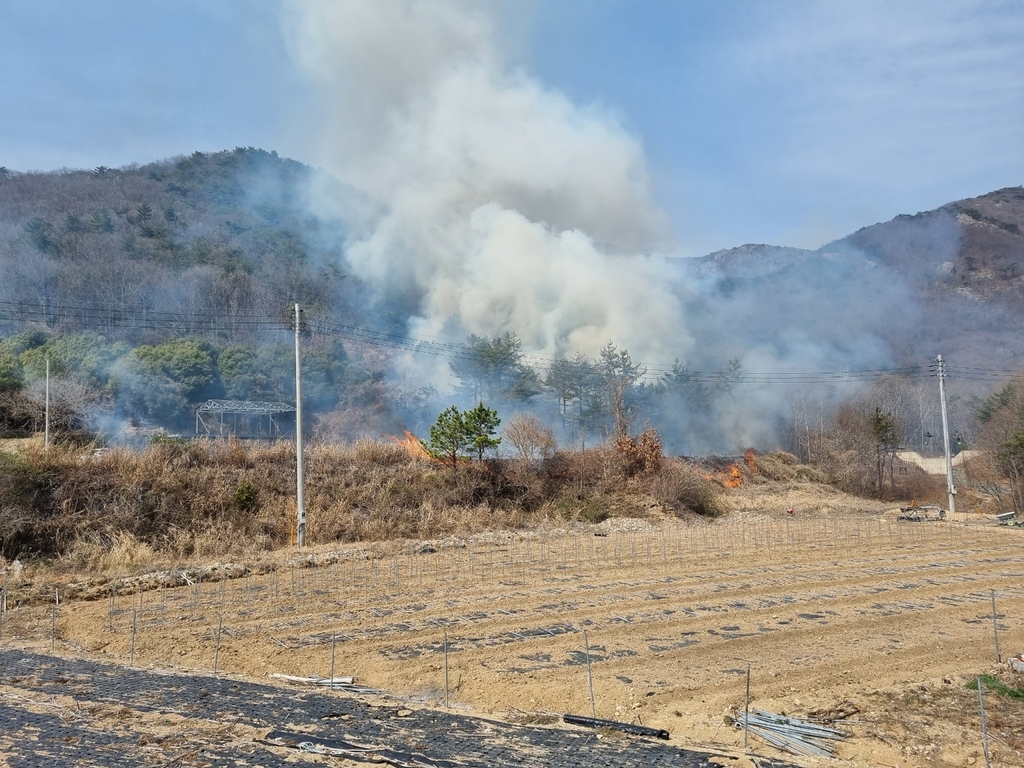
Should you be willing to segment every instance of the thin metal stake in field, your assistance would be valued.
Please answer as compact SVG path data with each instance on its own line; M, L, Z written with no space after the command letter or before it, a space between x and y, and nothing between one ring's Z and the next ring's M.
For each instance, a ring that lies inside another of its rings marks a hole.
M986 768L991 768L987 728L984 705L983 694L983 685L981 677L979 675L977 682L981 723L982 727L983 743L983 749Z
M215 655L213 673L216 677L218 673L219 655L223 626L223 611L220 611L218 619L218 624L216 640Z
M333 682L335 674L335 657L336 637L336 633L332 632L331 639L331 655L330 668L329 675L332 682Z
M448 640L447 631L444 634L444 664L445 686L445 707L449 709L449 671L448 648Z
M592 710L592 717L596 719L596 708L593 684L590 649L587 632L584 630L583 634L584 636L586 656L587 670L590 698Z
M746 673L746 687L744 713L744 751L748 750L749 718L750 682L750 665L748 662Z
M995 591L994 588L991 592L992 616L995 650L997 663L1001 663L1001 655L999 645L998 628L995 595Z
M136 642L137 618L137 611L133 606L132 613L131 633L130 652L130 666L134 665L135 646Z

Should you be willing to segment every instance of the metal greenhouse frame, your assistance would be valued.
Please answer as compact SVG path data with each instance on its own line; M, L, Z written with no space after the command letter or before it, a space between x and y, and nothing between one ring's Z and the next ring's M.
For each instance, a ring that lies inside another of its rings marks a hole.
M283 413L295 412L296 408L290 404L274 402L220 400L209 400L196 410L196 434L223 438L231 435L241 438L274 438L282 435L276 416Z

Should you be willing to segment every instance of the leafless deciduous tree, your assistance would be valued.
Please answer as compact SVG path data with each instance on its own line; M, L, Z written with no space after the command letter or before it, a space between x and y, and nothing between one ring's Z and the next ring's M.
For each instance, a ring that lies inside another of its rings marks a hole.
M518 452L520 456L532 462L550 457L554 452L557 446L554 430L542 424L535 415L516 412L508 420L503 430L503 436Z

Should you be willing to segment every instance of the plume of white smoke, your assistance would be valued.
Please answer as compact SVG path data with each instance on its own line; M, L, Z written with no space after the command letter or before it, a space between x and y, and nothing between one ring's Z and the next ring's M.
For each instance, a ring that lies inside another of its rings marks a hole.
M320 85L331 115L319 137L318 160L344 181L368 192L385 207L371 231L346 245L349 267L390 302L401 302L410 314L410 331L458 339L468 333L491 337L511 331L521 335L525 351L556 356L577 350L592 356L610 340L630 350L634 359L662 361L685 355L692 341L684 329L682 305L667 260L650 256L671 246L667 217L656 205L641 143L606 109L579 106L506 63L496 27L484 4L447 0L323 0L289 5L284 25L295 58Z

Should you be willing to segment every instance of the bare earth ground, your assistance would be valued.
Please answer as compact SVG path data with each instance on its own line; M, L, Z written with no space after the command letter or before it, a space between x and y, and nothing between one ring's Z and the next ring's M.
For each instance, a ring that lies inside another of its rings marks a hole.
M18 586L10 584L0 643L10 647L116 661L146 668L200 670L270 682L271 673L329 676L333 652L334 673L426 706L444 707L446 635L451 708L514 720L528 713L591 713L585 647L591 655L596 715L666 729L676 745L730 752L738 758L722 764L753 765L743 754L743 736L725 717L743 707L746 669L751 668L751 706L801 716L844 711L851 738L839 745L842 764L861 766L984 766L977 693L963 686L977 675L996 668L991 593L996 593L998 637L1003 659L1024 650L1024 533L964 516L948 522L899 522L894 511L813 509L793 515L755 513L736 500L737 511L718 522L611 520L597 526L489 535L460 540L319 549L263 573L222 580L217 571L172 573L169 580L182 586L137 591L137 582L125 580L111 599L62 601L54 613L49 606L15 607ZM993 766L1024 766L1024 709L1019 702L986 694ZM781 754L751 735L751 751L779 758ZM786 758L802 765L827 764L812 758Z

